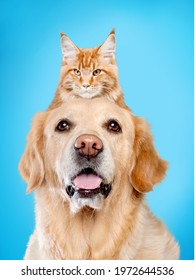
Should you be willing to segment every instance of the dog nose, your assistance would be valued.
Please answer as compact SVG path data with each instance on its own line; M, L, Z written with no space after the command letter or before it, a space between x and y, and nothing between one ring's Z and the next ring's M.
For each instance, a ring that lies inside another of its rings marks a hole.
M79 154L83 157L85 157L89 159L93 157L95 157L103 150L103 146L102 142L97 136L88 134L86 134L79 136L76 140L74 146L77 151L78 149Z

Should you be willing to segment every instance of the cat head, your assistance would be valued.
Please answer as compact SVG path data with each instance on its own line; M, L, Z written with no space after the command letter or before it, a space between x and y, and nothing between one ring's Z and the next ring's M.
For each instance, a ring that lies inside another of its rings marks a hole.
M60 84L66 91L79 96L86 98L91 98L100 95L104 95L115 92L119 88L118 79L117 67L115 57L115 49L116 45L115 32L113 29L103 44L98 47L85 49L78 48L64 33L61 33L61 47L63 56L61 73Z

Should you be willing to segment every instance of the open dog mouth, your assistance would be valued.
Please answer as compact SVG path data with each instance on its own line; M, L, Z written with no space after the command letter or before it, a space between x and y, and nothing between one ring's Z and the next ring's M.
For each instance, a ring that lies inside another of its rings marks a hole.
M111 190L111 184L104 184L102 177L97 174L92 168L84 168L83 170L72 179L72 184L68 186L67 186L66 190L67 194L71 197L77 192L80 196L82 199L82 197L87 198L85 197L90 198L97 194L101 194L106 198L110 192Z

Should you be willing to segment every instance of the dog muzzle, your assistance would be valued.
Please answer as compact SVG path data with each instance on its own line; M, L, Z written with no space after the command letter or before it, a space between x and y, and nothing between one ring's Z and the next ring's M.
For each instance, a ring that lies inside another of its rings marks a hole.
M96 185L90 184L92 185L87 185L85 184L80 187L78 187L78 184L73 184L66 187L66 191L69 196L71 197L77 192L81 198L90 198L99 193L103 195L105 199L108 196L111 190L112 186L111 184L104 184L102 181L98 187L93 187Z
M99 188L93 189L94 190L82 189L74 189L76 188L72 185L67 186L66 190L67 194L71 197L77 192L79 193L80 197L90 198L99 193L103 195L105 199L108 196L111 190L111 184L104 184L102 183Z
M93 173L89 174L84 173L80 173L72 180L72 184L66 187L66 191L69 196L71 197L77 192L81 198L92 198L94 195L101 194L106 198L109 194L111 190L111 184L105 184L102 182L102 178L96 174Z

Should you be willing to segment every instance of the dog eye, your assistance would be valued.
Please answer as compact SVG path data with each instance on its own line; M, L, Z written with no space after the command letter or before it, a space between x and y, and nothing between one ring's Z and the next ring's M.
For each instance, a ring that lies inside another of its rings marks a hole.
M76 76L80 76L81 74L80 70L77 69L73 69L74 73Z
M121 126L120 125L117 121L113 120L110 120L107 124L107 129L112 132L117 133L123 132L122 131Z
M64 120L59 121L59 123L57 125L55 130L59 132L69 131L71 127L71 125L70 121L64 119Z
M101 72L101 70L99 69L97 69L93 71L93 76L96 76L100 74Z

